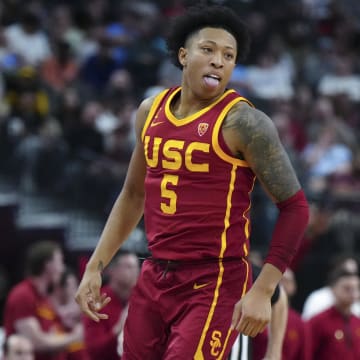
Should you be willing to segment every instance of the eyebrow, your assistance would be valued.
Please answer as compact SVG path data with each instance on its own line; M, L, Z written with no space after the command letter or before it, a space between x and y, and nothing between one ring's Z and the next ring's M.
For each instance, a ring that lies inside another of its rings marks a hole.
M210 43L217 46L218 44L218 43L212 40L203 40L199 43L201 44L202 43ZM233 46L227 45L224 47L231 50L235 50L235 48Z

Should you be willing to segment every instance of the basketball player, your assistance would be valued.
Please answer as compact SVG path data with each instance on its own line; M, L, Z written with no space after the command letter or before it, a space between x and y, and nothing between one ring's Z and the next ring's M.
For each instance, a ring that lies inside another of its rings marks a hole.
M166 90L154 97L144 100L138 110L136 123L137 143L133 153L124 187L114 205L98 244L88 264L77 293L77 300L84 312L95 321L101 321L107 317L100 311L110 300L105 294L100 295L101 272L144 214L149 249L152 256L143 263L141 274L131 296L128 316L124 331L124 352L121 360L225 359L239 332L252 337L264 329L271 317L271 296L283 273L295 253L307 223L308 207L306 199L272 122L267 116L234 91L226 87L236 63L246 54L249 40L246 29L240 19L228 8L215 6L193 7L175 20L169 33L168 49L175 63L182 68L182 86ZM251 272L248 260L250 228L250 196L257 177L280 210L268 255L258 277L251 288Z

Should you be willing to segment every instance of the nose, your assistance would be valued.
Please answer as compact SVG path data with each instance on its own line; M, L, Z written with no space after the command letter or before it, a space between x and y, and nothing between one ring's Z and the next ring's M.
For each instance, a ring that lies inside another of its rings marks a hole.
M216 68L221 68L223 65L223 58L221 53L217 52L215 52L211 60L211 65L215 67Z

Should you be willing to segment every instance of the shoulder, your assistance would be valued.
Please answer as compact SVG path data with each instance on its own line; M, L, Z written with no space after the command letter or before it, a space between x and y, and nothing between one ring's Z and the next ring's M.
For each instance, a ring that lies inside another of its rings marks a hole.
M15 300L16 299L21 299L23 300L25 295L28 299L29 296L33 297L34 293L34 292L31 285L29 281L25 280L24 280L13 287L9 294L9 299Z
M136 119L135 124L136 132L140 137L140 134L144 126L146 120L157 96L151 96L142 100L137 110Z
M222 125L222 130L224 137L233 153L245 155L247 151L254 152L258 151L262 155L266 149L270 151L280 143L278 133L271 119L263 112L251 106L244 101L240 101L231 108L226 116Z
M142 119L145 121L152 107L162 101L160 100L163 99L166 94L170 89L164 89L164 90L156 94L146 98L142 100L138 108L138 113L137 111L138 117L144 118Z
M20 308L29 307L33 307L37 300L36 295L30 283L26 281L22 281L22 282L16 285L10 292L7 299L6 303L7 311L14 312L18 311ZM26 303L24 303L24 299L26 299Z
M141 102L138 109L141 112L149 112L157 96L153 96L146 98L143 100Z
M251 106L245 101L240 101L233 106L229 111L224 121L223 128L233 128L239 130L245 134L266 134L270 135L273 134L277 134L275 127L272 120L263 112Z
M337 313L338 312L334 311L334 307L330 307L330 308L325 309L319 313L315 315L310 319L309 318L309 323L320 323L327 322L329 318L337 317Z

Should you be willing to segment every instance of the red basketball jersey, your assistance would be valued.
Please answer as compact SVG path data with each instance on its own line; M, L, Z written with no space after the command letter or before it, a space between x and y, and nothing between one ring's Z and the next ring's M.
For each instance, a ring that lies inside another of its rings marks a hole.
M210 258L238 258L248 255L250 228L249 212L251 204L250 197L256 177L247 163L234 157L225 143L221 131L221 126L228 112L234 104L240 101L248 101L233 90L228 90L214 103L194 114L182 119L177 119L171 112L170 104L180 94L181 88L177 87L164 91L156 97L145 123L142 135L147 166L147 172L145 182L146 191L145 206L145 223L150 251L155 258L174 260L194 260Z

